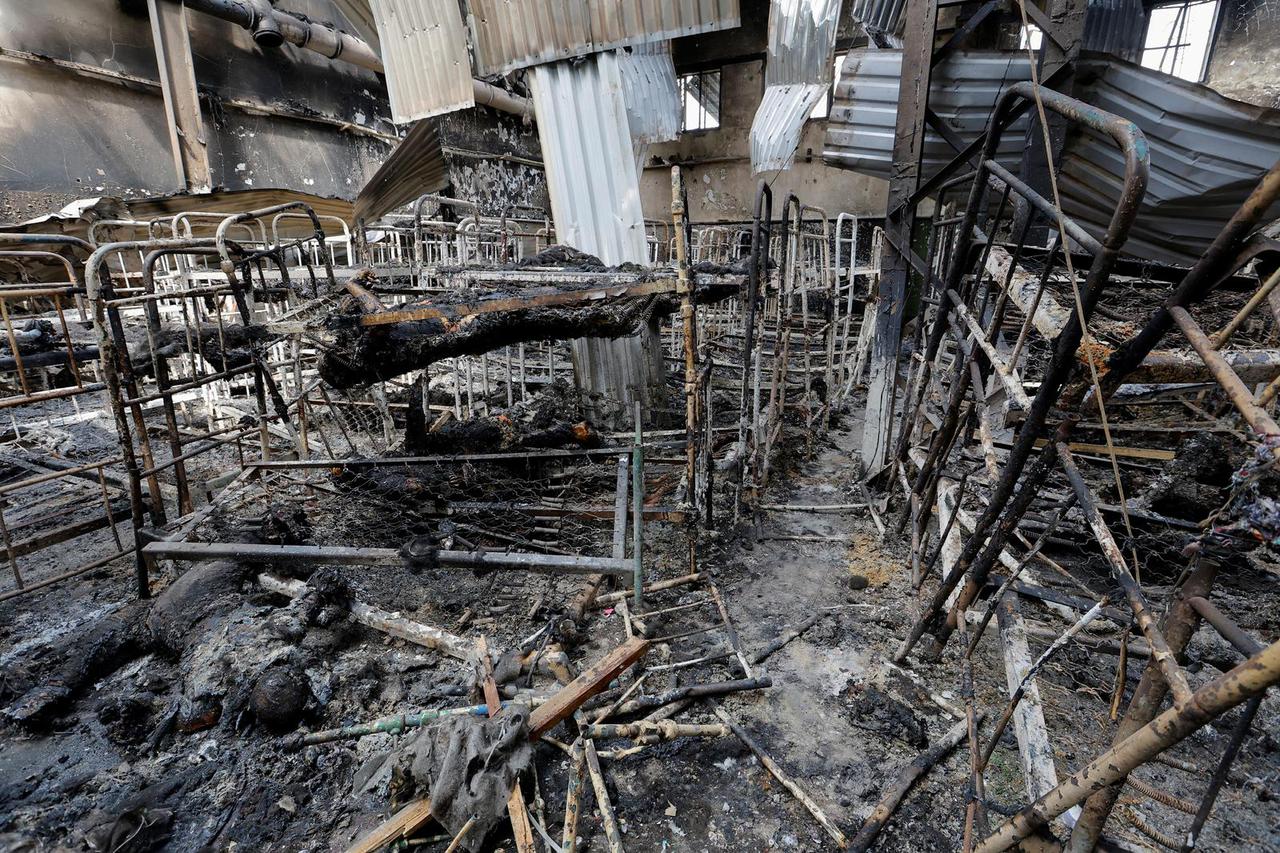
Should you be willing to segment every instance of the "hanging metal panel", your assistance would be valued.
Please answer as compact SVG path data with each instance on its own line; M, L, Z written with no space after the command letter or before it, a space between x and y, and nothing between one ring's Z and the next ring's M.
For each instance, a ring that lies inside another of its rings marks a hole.
M827 96L829 86L820 82L794 85L779 85L767 87L753 120L750 137L753 172L776 171L790 168L806 121L819 101Z
M633 140L638 143L652 143L673 140L680 134L681 107L676 73L670 52L670 42L663 42L620 49L617 53L630 130Z
M850 16L855 21L860 23L866 28L900 39L903 34L903 25L906 0L852 0Z
M891 174L902 55L899 50L852 50L845 58L827 125L823 156L826 162L885 179ZM932 71L929 105L966 145L983 133L1000 92L1011 84L1029 79L1029 63L1024 52L955 52ZM930 177L955 156L955 149L931 130L925 138L922 178ZM1028 119L1024 117L1002 136L996 159L1015 170L1020 162Z
M839 18L840 0L773 0L770 11L768 42L768 58L765 78L766 86L815 83L830 84L832 73L832 58Z
M402 124L474 105L472 75L461 14L455 0L371 0L372 10L378 29L393 120Z
M423 194L442 190L448 182L447 169L435 120L424 120L416 123L359 193L355 203L354 216L357 221L372 222L384 214L407 204Z
M765 93L754 115L750 136L753 172L785 170L791 166L804 124L819 101L826 97L831 84L832 60L840 9L840 0L773 0L770 11Z
M1145 40L1147 16L1141 0L1089 0L1086 8L1085 25L1082 43L1084 49L1112 54L1127 60L1136 62L1140 61Z
M470 0L468 19L474 42L476 73L482 76L507 73L512 70L629 45L670 40L677 37L732 28L740 25L739 0L607 0L588 3L584 0Z
M529 75L557 240L598 257L606 264L645 263L646 245L637 172L617 56L610 52L597 54L577 63L564 62L536 66Z

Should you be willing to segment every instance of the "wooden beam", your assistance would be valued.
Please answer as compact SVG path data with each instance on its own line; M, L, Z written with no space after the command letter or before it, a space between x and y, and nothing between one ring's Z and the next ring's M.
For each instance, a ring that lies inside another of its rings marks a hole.
M448 304L430 305L404 310L388 310L373 314L362 315L359 319L359 326L372 326L435 319L453 320L482 314L550 307L569 307L577 305L590 305L605 300L674 293L676 289L676 280L671 277L629 285L618 285L569 291L552 288L543 288L518 296L486 300L468 304Z
M207 193L212 185L209 155L205 135L190 43L186 8L182 0L148 0L154 46L175 168L178 180L176 190Z
M591 666L542 705L533 711L529 719L530 739L535 741L572 714L591 697L602 691L625 670L641 658L649 648L649 641L638 637L632 637Z
M1019 749L1026 795L1033 802L1046 792L1054 789L1058 783L1052 747L1048 734L1037 681L1033 677L1027 685L1022 699L1014 712L1014 729ZM1031 668L1032 662L1025 626L1019 611L1016 593L1007 592L996 605L996 613L1004 656L1007 686L1011 697L1023 682Z
M409 837L432 820L430 801L425 799L411 802L386 821L349 847L345 853L373 853L398 840Z

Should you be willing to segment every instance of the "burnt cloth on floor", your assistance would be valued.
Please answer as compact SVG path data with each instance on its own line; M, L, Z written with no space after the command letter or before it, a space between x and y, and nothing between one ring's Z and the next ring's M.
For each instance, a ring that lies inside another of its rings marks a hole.
M489 831L506 816L508 799L520 773L529 765L532 753L527 724L528 710L512 704L490 719L468 716L451 717L440 726L422 730L405 747L402 753L409 775L419 790L427 789L433 817L451 834L456 834L470 818L475 817L477 822L464 838L461 848L470 851L478 850Z

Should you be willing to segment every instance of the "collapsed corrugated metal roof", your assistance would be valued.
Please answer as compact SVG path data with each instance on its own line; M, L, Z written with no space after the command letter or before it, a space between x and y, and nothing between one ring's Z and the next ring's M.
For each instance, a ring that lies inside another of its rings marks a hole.
M1135 62L1140 60L1145 41L1147 16L1141 0L1088 0L1082 44L1085 49L1107 53Z
M1146 14L1141 0L1087 0L1082 43L1085 49L1113 53L1126 59L1136 60L1140 58L1146 33ZM907 4L906 0L851 0L850 17L869 31L888 37L888 41L899 48L904 30L904 17Z
M618 53L619 67L627 110L629 127L633 140L638 143L654 143L676 139L680 131L680 103L676 73L671 55L669 41L622 48Z
M790 168L804 123L831 84L832 58L838 25L840 0L774 0L770 10L768 52L765 77L766 90L753 119L750 136L753 172L769 171Z
M1147 192L1126 247L1130 254L1173 263L1190 263L1200 254L1270 166L1280 159L1280 112L1229 100L1209 88L1108 56L1093 54L1083 57L1077 72L1077 98L1135 122L1146 136L1151 149L1151 174ZM827 129L824 158L827 162L886 179L890 176L902 52L893 49L852 51L846 59ZM933 71L930 105L966 144L983 132L1000 90L1029 77L1025 53L955 53ZM1124 162L1115 146L1092 132L1072 134L1064 147L1059 185L1064 210L1098 238L1105 230L1120 191ZM1015 171L1024 148L1026 117L1003 135L997 158ZM931 175L955 155L955 149L931 131L926 137L923 175Z
M474 105L472 77L461 13L455 0L370 0L380 38L382 57L386 70L388 92L394 122L405 123Z
M589 3L584 0L470 0L468 20L473 34L477 75L486 76L631 44L659 41L740 26L739 0L618 0L608 3Z
M359 221L372 222L384 214L408 203L423 194L442 190L447 182L447 169L436 124L431 120L423 120L416 123L371 179L361 190L354 205L354 217Z
M580 62L564 62L537 66L529 73L557 240L598 257L607 264L646 261L646 244L639 190L639 182L616 53L598 53Z
M1110 57L1089 56L1077 67L1078 97L1090 104L1132 120L1145 134L1151 150L1150 178L1140 212L1126 244L1126 252L1147 258L1184 263L1194 262L1266 172L1280 157L1280 112L1231 100L1204 86ZM1120 189L1123 164L1114 145L1086 132L1069 138L1063 152L1060 185L1063 209L1089 231L1099 237L1105 229Z
M847 53L827 125L824 154L826 162L885 179L891 176L902 53L898 50L861 49ZM1029 63L1024 52L955 52L933 70L929 99L930 107L967 144L984 132L999 93L1010 84L1029 79ZM932 130L926 132L922 176L931 176L955 156L955 150ZM997 157L1011 167L1020 162L1027 119L1023 118L1005 133Z

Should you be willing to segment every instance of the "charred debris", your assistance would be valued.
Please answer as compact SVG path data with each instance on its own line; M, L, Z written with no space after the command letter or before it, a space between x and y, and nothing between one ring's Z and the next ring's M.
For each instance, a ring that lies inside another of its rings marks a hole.
M1280 219L1280 118L1274 96L1275 14L1266 4L743 0L704 5L562 2L517 13L484 1L315 0L296 12L271 2L0 3L14 19L0 90L27 117L9 127L0 201L24 214L0 229L0 525L7 573L0 595L0 850L578 851L599 850L1280 850L1280 560ZM112 87L87 100L67 99L68 87Z

